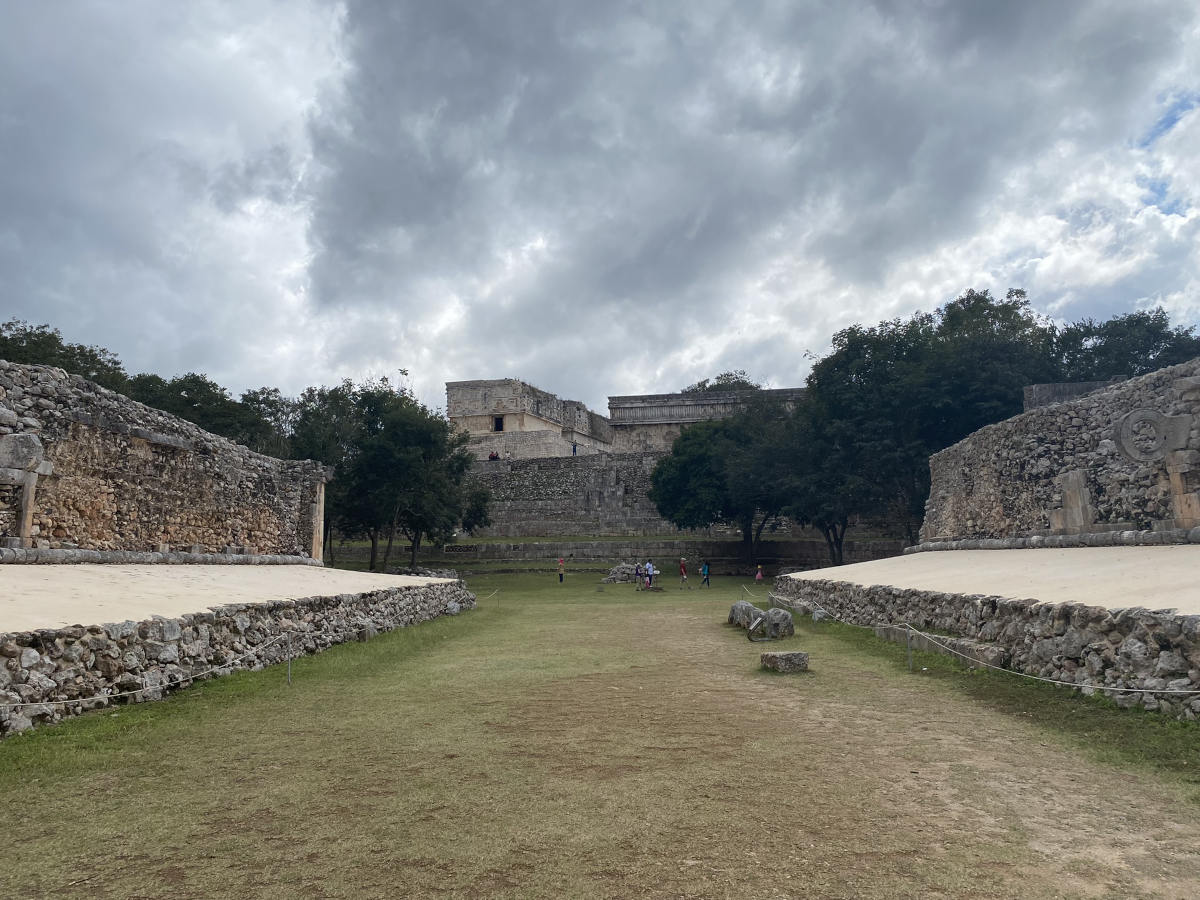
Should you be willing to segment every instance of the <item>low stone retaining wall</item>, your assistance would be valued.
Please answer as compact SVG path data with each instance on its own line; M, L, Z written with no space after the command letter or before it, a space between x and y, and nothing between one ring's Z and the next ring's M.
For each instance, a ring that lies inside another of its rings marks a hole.
M954 594L877 585L867 586L822 579L799 579L782 576L775 580L774 594L789 608L811 614L814 604L845 621L866 627L910 623L916 628L946 633L992 646L998 654L992 657L1011 670L1073 684L1089 694L1103 688L1129 688L1135 691L1111 695L1118 706L1142 706L1180 718L1195 719L1200 713L1200 695L1154 693L1158 691L1200 691L1200 616L1135 608L1113 610L1080 604L1055 604L993 596Z
M204 678L227 674L237 669L256 669L288 659L289 645L293 656L319 652L332 645L475 608L476 599L461 582L441 582L427 585L390 588L366 593L307 598L256 604L234 604L176 618L153 617L147 620L0 634L0 737L118 702L140 702L160 699L168 692Z

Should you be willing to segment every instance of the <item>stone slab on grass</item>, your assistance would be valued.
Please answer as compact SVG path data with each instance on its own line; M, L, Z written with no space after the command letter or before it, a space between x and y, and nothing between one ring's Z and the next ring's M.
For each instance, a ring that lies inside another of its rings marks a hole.
M809 664L809 653L801 651L775 651L761 653L760 661L763 668L784 673L807 671Z

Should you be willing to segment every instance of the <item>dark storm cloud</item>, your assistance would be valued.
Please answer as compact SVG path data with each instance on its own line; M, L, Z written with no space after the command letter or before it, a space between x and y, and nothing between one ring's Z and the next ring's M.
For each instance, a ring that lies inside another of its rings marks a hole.
M302 121L312 87L299 101L289 95L306 58L305 35L295 33L308 6L289 4L291 23L275 20L282 7L270 2L192 3L176 8L148 2L83 2L67 4L13 4L5 10L0 46L0 315L59 326L71 340L101 344L118 352L130 368L173 374L194 368L243 388L284 369L257 340L283 314L279 288L288 259L304 260L303 217L292 196L306 151ZM290 210L294 223L270 221Z
M1164 61L1180 58L1193 18L1181 5L977 4L578 4L350 3L345 21L349 77L311 122L321 171L310 235L316 254L312 272L317 302L332 307L368 305L405 320L398 333L411 343L440 343L439 356L468 378L520 374L561 392L587 392L589 401L632 369L648 389L669 389L716 367L748 364L721 351L741 327L754 330L772 313L782 313L781 357L762 367L796 381L807 367L798 350L829 339L809 328L846 325L800 282L757 294L750 288L780 256L810 261L821 290L885 293L899 263L986 230L1014 169L1036 165L1066 144L1085 150L1129 143L1156 115L1145 107ZM931 306L969 285L961 284L923 298ZM890 315L887 304L863 298L862 304Z
M91 2L13 5L0 31L0 313L61 326L70 339L110 346L135 370L205 372L237 389L273 383L293 392L311 382L409 371L422 399L440 404L444 380L515 376L603 409L605 394L668 390L733 367L780 386L799 382L836 329L932 308L968 288L1026 287L1036 307L1060 317L1103 316L1161 302L1182 322L1200 315L1199 26L1195 9L1180 3L1043 3L549 2L200 0L184 5Z

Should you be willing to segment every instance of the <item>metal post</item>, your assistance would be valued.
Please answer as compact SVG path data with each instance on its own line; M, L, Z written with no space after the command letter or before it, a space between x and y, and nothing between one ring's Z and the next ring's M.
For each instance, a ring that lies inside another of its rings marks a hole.
M290 630L287 634L287 682L289 686L292 684L292 638Z
M906 630L906 635L907 655L908 669L911 673L913 670L912 647L912 630L909 626Z

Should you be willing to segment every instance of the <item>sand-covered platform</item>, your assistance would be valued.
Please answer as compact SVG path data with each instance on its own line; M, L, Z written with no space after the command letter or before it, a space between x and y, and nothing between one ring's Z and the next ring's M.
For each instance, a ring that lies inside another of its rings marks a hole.
M878 585L961 594L989 595L1057 603L1077 603L1110 608L1146 607L1152 609L1174 608L1184 615L1200 614L1200 545L1008 550L965 550L925 552L838 567L801 572L787 577L804 580L830 580L867 586Z
M311 566L147 565L0 565L0 633L146 619L154 615L172 617L205 611L214 606L237 603L264 603L278 600L368 592L389 588L427 585L446 581L441 579L358 572Z

